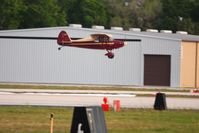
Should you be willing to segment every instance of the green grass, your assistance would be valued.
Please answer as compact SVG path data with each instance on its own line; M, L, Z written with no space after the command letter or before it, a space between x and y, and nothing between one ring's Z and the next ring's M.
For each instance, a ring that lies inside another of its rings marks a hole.
M163 92L161 91L170 92L189 92L189 89L177 89L161 88L146 88L148 89L144 88L138 88L134 87L136 88L131 87L131 88L127 86L128 87L123 86L125 87L114 86L116 87L100 87L92 86L94 87L90 86L72 86L56 85L41 85L37 84L39 85L25 84L10 84L0 83L0 88L15 89L42 89L46 90L44 89L62 90L108 90L112 91L116 90L121 91L159 91Z
M140 110L142 109L137 110L133 109L134 110L125 110L117 116L114 112L114 114L110 114L107 116L108 122L107 120L109 126L110 123L109 129L110 133L197 133L199 130L199 116L197 116L199 112L199 111L191 111L185 110L187 111L177 110L160 111L148 110ZM112 121L108 121L112 118L114 118L114 120Z
M177 110L157 111L150 109L124 109L118 113L110 111L105 113L106 120L108 131L108 133L198 133L199 129L199 110ZM73 112L72 108L60 107L44 107L22 106L0 106L0 133L49 133L50 123L50 113L54 113L55 118L54 119L54 133L69 133L71 124L72 116L72 112Z
M49 133L50 129L50 114L54 112L55 117L54 121L55 125L54 127L55 131L53 132L58 133L65 133L69 131L71 121L72 109L65 108L43 107L22 106L0 106L0 133Z

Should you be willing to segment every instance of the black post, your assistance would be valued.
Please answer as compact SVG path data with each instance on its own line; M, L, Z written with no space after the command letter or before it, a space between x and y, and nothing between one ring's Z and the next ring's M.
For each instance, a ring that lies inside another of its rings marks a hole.
M107 133L107 130L105 122L104 113L102 110L102 108L97 106L94 106L90 107L76 107L74 108L73 117L70 133Z
M157 110L166 110L167 109L166 98L166 97L165 93L160 93L160 92L156 94L155 102L154 105L154 109Z

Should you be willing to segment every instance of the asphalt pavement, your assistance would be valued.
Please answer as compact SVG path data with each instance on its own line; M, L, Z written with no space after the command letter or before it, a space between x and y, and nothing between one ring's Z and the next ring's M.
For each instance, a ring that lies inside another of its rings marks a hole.
M0 89L0 105L23 105L46 106L68 106L72 107L77 106L100 106L103 102L103 98L106 97L108 98L108 102L112 107L113 105L113 101L116 100L120 100L121 106L123 108L153 108L155 97L156 91L109 91L101 90L103 91L97 90L43 90L23 89ZM166 100L168 109L199 109L199 97L198 99L199 94L197 93L183 92L163 92L167 95L171 95L169 96L176 95L180 97L167 97ZM187 98L184 96L198 96L195 98ZM137 96L139 95L151 95L149 96Z

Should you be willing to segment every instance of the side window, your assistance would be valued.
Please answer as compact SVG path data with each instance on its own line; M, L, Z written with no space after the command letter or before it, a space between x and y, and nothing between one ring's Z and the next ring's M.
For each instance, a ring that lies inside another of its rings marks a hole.
M109 42L109 37L105 36L99 36L99 42Z
M109 42L109 37L105 36L104 39L105 42Z
M95 40L95 42L100 42L99 37L99 35Z
M99 42L104 42L103 37L104 36L99 36Z

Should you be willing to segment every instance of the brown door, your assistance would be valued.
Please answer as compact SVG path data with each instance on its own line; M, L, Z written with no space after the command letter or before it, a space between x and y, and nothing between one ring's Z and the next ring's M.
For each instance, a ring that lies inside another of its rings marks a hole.
M171 60L171 56L169 55L144 55L144 85L149 85L166 86L170 86L170 74Z

